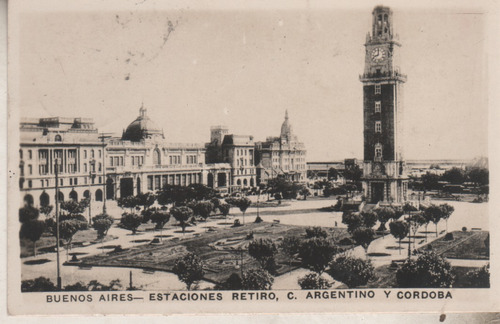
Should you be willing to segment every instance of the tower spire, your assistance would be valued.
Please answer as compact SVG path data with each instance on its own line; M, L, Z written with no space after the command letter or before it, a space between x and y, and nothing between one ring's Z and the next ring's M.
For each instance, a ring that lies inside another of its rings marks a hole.
M288 120L289 119L288 115L288 111L286 108L285 113L285 120Z

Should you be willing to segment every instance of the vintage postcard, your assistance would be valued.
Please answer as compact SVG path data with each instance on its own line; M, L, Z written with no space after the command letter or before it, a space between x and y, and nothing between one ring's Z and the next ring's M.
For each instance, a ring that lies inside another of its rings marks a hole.
M278 1L108 1L18 0L9 2L8 273L8 308L10 315L129 314L437 312L498 312L498 221L496 180L498 104L495 77L498 73L498 7L486 1L432 2L388 1L384 2Z

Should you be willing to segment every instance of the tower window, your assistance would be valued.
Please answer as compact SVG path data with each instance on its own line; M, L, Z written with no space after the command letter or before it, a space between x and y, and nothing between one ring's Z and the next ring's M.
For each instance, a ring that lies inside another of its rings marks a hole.
M381 94L381 85L377 84L376 86L375 84L375 94Z
M375 124L375 132L377 133L381 133L382 131L381 125L381 121L376 121Z
M381 111L381 103L380 101L376 101L375 104L375 113L380 113Z
M381 160L382 158L382 145L379 143L378 142L375 146L375 159L377 160Z

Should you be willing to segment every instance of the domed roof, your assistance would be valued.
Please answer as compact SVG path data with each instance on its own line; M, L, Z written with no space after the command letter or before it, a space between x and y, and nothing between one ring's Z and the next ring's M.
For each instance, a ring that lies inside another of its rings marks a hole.
M157 136L161 136L163 139L163 132L147 115L147 110L142 106L141 106L139 115L127 128L123 133L122 140L136 141L140 141L147 138L151 138Z
M285 119L281 127L281 133L280 137L285 138L291 138L292 134L292 127L289 122L288 116L288 112L286 109L285 115Z

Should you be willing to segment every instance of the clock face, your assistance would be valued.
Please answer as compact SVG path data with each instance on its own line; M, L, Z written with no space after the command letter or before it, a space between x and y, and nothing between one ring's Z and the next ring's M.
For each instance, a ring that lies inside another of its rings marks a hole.
M371 53L371 57L372 61L377 62L381 62L385 59L387 55L386 50L385 50L382 48L374 48Z

